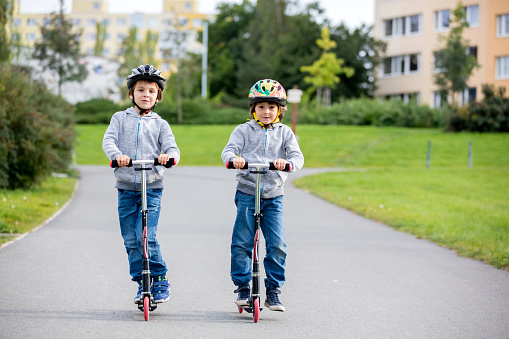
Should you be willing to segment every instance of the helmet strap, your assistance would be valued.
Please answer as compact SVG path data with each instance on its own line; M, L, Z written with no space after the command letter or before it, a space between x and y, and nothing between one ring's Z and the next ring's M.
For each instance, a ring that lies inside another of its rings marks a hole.
M148 109L144 109L139 106L135 101L133 95L132 101L133 105L137 107L138 108L140 112L139 113L140 116L143 116L150 113L157 105L157 101L152 108Z

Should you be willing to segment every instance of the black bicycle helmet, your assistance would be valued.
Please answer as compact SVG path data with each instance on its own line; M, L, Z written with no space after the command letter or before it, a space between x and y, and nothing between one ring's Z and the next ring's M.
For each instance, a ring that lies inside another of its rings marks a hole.
M141 65L137 68L132 69L132 74L127 77L127 86L130 91L136 82L140 80L146 80L156 82L162 92L165 86L166 80L165 78L161 76L161 71L151 65L145 64L147 65Z

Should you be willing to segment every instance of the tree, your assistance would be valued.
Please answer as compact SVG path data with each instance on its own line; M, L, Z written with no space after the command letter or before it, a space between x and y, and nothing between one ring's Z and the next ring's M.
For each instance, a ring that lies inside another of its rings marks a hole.
M159 33L148 30L145 37L143 41L139 43L139 49L140 59L144 60L143 64L150 64L154 65L157 64L156 54L155 53L157 44L159 37Z
M101 22L97 22L96 25L96 42L94 48L94 55L97 56L102 56L105 41L106 37L107 28L105 24Z
M64 83L70 81L76 81L81 82L85 80L88 74L84 64L80 63L79 60L81 58L79 38L82 32L72 34L72 24L70 20L66 19L63 13L63 0L60 0L60 13L51 13L50 24L41 27L42 41L35 43L35 49L33 55L34 58L40 60L41 64L44 69L48 69L58 74L58 94L61 95L61 88Z
M10 40L8 36L7 28L12 18L13 8L13 2L10 0L0 0L0 63L8 62L10 55Z
M126 89L126 84L125 79L130 75L133 68L137 67L143 63L143 61L140 56L137 44L137 28L133 26L129 28L128 35L123 39L120 50L121 50L121 58L119 67L118 72L119 76L124 79L124 81L120 87L120 91L122 100L126 100L128 97L128 93Z
M372 26L361 25L360 27L350 30L343 24L331 29L331 39L335 41L338 47L331 49L339 58L344 60L346 65L353 68L355 72L353 76L347 77L343 74L339 75L341 80L339 84L332 90L332 97L353 98L358 98L364 96L373 97L376 83L376 73L374 71L381 61L381 55L385 52L387 44L384 41L374 38L372 34Z
M436 66L441 70L435 76L435 83L439 88L442 94L451 93L452 102L456 102L455 94L462 92L468 88L467 81L475 69L480 67L475 57L467 53L468 47L468 40L463 39L463 29L469 26L466 20L466 14L461 1L457 6L453 13L453 18L450 32L446 38L441 37L441 40L445 40L445 47L435 53Z
M241 55L244 43L248 38L247 28L254 15L254 7L251 2L247 0L243 0L242 4L234 4L222 3L217 8L219 12L214 22L209 23L209 42L208 57L210 73L209 80L209 92L211 97L214 97L220 93L230 94L231 95L235 93L237 88L237 73L241 59Z
M338 59L334 53L328 51L337 46L336 45L335 41L330 40L330 34L328 28L324 27L322 30L322 37L315 42L323 51L322 56L311 65L307 66L303 66L300 68L301 72L309 73L311 76L306 76L304 80L308 83L312 85L312 89L317 89L317 105L321 103L325 106L330 106L331 102L330 89L336 86L341 81L337 74L344 74L348 77L352 77L355 72L353 68L344 65L344 59Z

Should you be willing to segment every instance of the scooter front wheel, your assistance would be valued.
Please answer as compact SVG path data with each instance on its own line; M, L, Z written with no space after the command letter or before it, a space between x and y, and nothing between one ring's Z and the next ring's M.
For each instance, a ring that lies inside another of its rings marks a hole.
M253 318L255 323L257 323L259 319L260 308L259 305L259 300L260 299L256 298L253 303Z
M144 317L145 321L148 321L149 319L150 301L150 300L149 296L145 296L143 302L144 313Z

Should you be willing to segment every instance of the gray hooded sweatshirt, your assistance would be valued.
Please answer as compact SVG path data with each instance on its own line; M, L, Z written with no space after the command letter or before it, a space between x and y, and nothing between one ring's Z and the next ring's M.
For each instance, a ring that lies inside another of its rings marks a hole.
M229 161L238 156L242 157L249 163L268 163L280 158L285 159L291 163L291 168L292 172L302 168L304 162L304 158L295 136L289 127L280 123L276 123L271 127L265 129L254 120L250 121L236 127L232 133L228 142L221 154L222 161L226 164ZM287 177L287 172L269 170L266 174L262 175L261 183L262 189L262 198L272 198L284 194L283 188L284 182ZM245 194L255 195L256 187L255 180L257 175L251 174L249 170L238 170L236 177L238 182L237 189Z
M169 124L156 113L152 112L151 114L140 117L134 108L134 106L126 110L115 113L112 117L104 136L102 145L105 153L110 160L113 160L120 155L125 155L134 160L145 160L157 158L162 153L167 154L174 158L177 164L180 159L180 152ZM141 175L140 171L136 171L132 168L115 168L114 173L117 181L115 187L121 189L137 191L141 191ZM147 171L147 189L152 189L163 188L164 166L153 166L151 171Z

